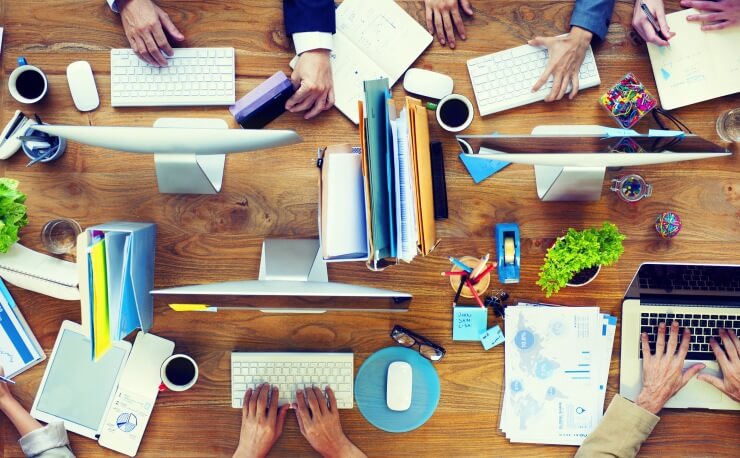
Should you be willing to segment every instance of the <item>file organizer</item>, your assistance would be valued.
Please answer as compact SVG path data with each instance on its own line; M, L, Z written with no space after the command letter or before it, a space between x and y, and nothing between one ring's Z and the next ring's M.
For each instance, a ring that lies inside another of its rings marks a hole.
M153 319L153 298L150 293L154 285L154 262L156 235L156 225L152 223L120 222L112 222L87 229L78 242L78 257L80 277L82 324L90 333L92 358L98 360L111 346L111 342L122 340L134 330L150 331Z
M418 255L428 255L437 245L434 206L431 159L427 110L418 99L407 97L401 112L397 113L389 88L387 79L365 81L365 101L359 103L361 146L359 150L348 145L334 145L320 150L318 165L322 169L319 202L319 222L323 256L326 261L365 260L370 270L380 270L399 261L410 262ZM364 208L364 222L358 212ZM351 249L333 251L342 247Z

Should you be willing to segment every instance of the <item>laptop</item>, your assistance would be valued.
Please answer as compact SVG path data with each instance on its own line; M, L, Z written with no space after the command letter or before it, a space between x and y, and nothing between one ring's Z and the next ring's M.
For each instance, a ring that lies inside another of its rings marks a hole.
M653 352L659 322L666 322L668 326L674 319L679 321L681 329L688 326L692 333L689 351L684 368L702 362L707 367L702 371L721 377L721 371L708 341L713 335L719 343L718 328L733 329L740 334L740 265L677 264L667 263L643 263L634 277L625 295L622 307L622 324L620 378L620 394L629 400L635 401L641 389L642 367L640 336L643 331L648 333L650 345ZM698 408L728 410L740 410L740 404L711 385L694 378L665 404L666 408Z

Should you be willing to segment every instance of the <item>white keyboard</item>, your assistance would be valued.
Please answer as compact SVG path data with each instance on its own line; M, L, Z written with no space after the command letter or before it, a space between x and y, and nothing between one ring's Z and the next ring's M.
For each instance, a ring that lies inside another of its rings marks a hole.
M502 111L530 103L544 100L552 87L552 75L541 89L533 93L531 88L544 71L548 58L548 49L527 45L506 50L469 60L467 64L480 114L482 116ZM597 86L601 83L591 47L589 46L580 69L578 90Z
M235 103L235 60L233 48L174 48L174 57L168 57L168 66L161 68L150 65L142 60L130 49L111 49L111 99L113 107L154 106L180 106L231 105Z
M232 352L231 357L232 387L232 407L241 408L245 392L249 388L254 389L265 382L279 387L279 405L295 402L295 390L315 386L323 391L326 385L331 387L337 399L338 409L353 409L353 394L354 378L353 353L273 353Z

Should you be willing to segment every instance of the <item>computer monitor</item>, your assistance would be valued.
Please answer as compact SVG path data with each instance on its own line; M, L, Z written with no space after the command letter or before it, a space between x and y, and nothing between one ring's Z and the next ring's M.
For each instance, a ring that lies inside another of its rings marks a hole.
M301 136L291 130L258 130L230 129L223 119L161 118L156 121L153 128L139 127L118 127L39 125L32 126L35 130L85 144L131 153L154 154L155 167L160 193L207 194L217 194L222 187L226 154L276 147L302 142Z
M237 281L177 287L151 291L153 295L165 297L170 303L185 304L206 304L222 309L259 310L265 312L292 313L322 313L328 311L353 311L357 312L376 311L406 312L413 295L407 293L329 281L326 263L322 257L319 241L315 239L266 239L263 243L258 280Z
M639 166L726 156L732 154L729 150L694 135L684 134L669 137L642 135L611 137L600 134L562 135L485 135L457 136L458 141L468 157L474 160L491 160L534 165L538 198L544 201L596 201L600 199L606 167Z

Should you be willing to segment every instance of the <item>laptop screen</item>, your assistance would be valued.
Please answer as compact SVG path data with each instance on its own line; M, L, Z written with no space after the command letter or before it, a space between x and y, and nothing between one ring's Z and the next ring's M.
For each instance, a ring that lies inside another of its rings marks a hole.
M731 298L735 300L740 300L740 265L715 265L646 263L641 265L625 294L625 299L639 299L648 296L675 296L718 299L723 298Z

